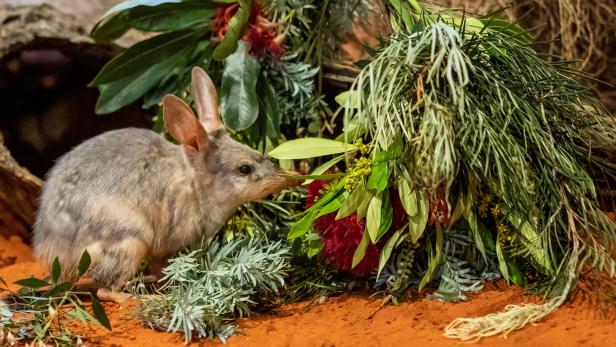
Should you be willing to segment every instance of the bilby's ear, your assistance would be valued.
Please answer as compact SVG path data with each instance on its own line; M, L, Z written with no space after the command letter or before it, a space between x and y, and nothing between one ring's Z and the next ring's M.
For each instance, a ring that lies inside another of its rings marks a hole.
M207 133L199 121L195 116L192 110L184 101L173 95L166 95L163 100L163 119L165 128L184 148L204 154L207 152L209 141Z
M205 71L198 67L194 67L192 71L191 91L200 121L208 132L211 133L224 128L224 126L221 120L218 108L218 103L216 89L212 81Z

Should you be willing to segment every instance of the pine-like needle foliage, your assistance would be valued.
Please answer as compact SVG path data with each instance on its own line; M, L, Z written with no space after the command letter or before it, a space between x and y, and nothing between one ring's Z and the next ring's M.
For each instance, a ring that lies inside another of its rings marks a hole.
M235 331L233 324L235 317L249 315L255 302L256 295L276 293L283 284L289 267L289 249L281 242L268 242L255 239L238 238L225 243L216 240L208 247L186 253L172 259L167 267L163 270L165 284L157 295L143 296L141 311L141 317L146 324L157 329L184 333L186 343L190 342L193 336L213 338L217 336L223 341Z
M616 239L616 227L598 207L595 185L589 174L590 168L611 177L616 177L616 166L595 155L591 146L616 140L616 128L590 89L580 82L582 76L565 62L547 62L530 48L526 33L517 26L501 21L484 18L480 20L426 12L411 18L408 11L400 17L400 26L384 46L362 70L356 80L346 105L346 133L349 143L358 137L371 138L372 153L387 152L401 138L405 148L391 171L393 177L406 179L412 187L432 197L440 189L445 191L449 208L459 207L475 235L483 222L478 220L477 200L485 190L503 204L499 220L503 229L513 230L507 238L493 230L500 269L506 278L522 285L528 272L520 271L518 265L531 265L544 280L535 287L550 298L549 308L542 311L543 315L520 320L522 325L540 318L563 302L585 264L615 275L616 263L609 253Z

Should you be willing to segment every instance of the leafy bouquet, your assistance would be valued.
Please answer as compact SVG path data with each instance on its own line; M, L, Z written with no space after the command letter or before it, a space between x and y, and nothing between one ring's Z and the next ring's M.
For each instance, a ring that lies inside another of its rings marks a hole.
M590 170L615 178L616 166L593 153L591 146L616 140L616 129L590 89L579 81L584 76L562 61L546 62L530 48L531 37L517 25L490 17L473 18L455 12L422 8L415 0L391 1L393 33L368 60L357 63L362 68L351 89L336 98L344 109L344 131L336 140L305 138L288 141L269 153L277 159L298 159L337 154L306 178L327 180L313 203L289 232L288 239L314 238L311 226L318 230L322 241L315 241L313 255L332 237L331 228L318 226L324 216L335 215L331 225L350 217L365 224L352 256L352 269L361 263L369 246L379 248L377 284L386 283L391 294L416 284L420 290L433 279L441 278L437 296L461 299L461 292L481 288L481 281L501 274L505 279L545 295L545 304L508 307L505 312L478 318L456 320L448 327L445 335L466 340L511 331L544 317L564 302L584 267L605 270L612 276L616 273L616 260L609 254L616 239L616 225L600 210ZM398 199L405 213L403 225L392 228ZM342 173L331 168L344 162Z
M316 44L318 37L307 32L317 10L312 1L275 1L271 2L247 0L238 1L218 0L205 1L185 0L132 0L120 4L110 9L92 31L92 37L98 42L110 42L122 36L130 29L159 34L137 43L106 64L90 84L101 91L95 111L101 114L113 112L141 98L145 109L158 105L165 94L183 94L188 88L191 67L200 66L220 85L221 113L227 129L241 137L246 143L263 148L278 143L284 136L280 126L291 125L293 129L304 126L314 135L319 134L321 114L329 112L315 87L315 77L320 69L314 65L322 54ZM162 130L162 117L157 117L155 129Z

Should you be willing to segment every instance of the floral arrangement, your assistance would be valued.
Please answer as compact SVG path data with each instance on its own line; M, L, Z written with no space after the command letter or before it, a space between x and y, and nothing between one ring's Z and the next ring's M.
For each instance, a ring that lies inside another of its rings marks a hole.
M325 259L336 253L335 266L348 271L346 259L353 253L351 268L365 275L367 265L376 273L376 285L384 285L392 297L413 286L421 291L430 281L437 280L436 297L454 300L465 299L464 291L478 291L484 280L500 277L544 295L546 303L511 307L505 312L478 318L456 320L447 329L445 335L466 340L512 331L544 317L564 302L585 266L615 274L616 261L609 253L616 240L616 225L600 210L594 184L589 174L590 169L615 178L616 166L591 152L591 143L608 143L616 138L616 131L605 110L580 79L585 77L562 61L547 62L530 48L531 36L516 24L490 17L472 18L462 13L420 6L416 1L391 1L393 34L367 60L359 63L361 69L351 89L336 98L344 111L344 131L337 139L305 138L287 141L269 153L274 158L289 160L337 155L313 171L309 179L331 179L288 234L290 240L305 238L313 228L321 233L321 252ZM339 228L347 230L349 247L340 250L334 232ZM395 201L399 197L404 215L398 222Z
M615 275L616 262L610 253L616 239L616 226L599 208L591 171L616 178L616 166L594 153L591 146L616 140L616 129L582 80L586 77L564 61L542 59L531 47L532 38L521 26L490 16L474 18L464 13L420 4L415 0L362 1L258 0L131 0L111 8L91 32L97 43L115 40L131 29L158 34L133 45L102 68L91 84L100 90L97 113L109 113L141 99L145 108L155 107L166 93L186 94L191 67L203 67L219 87L222 118L227 128L235 137L281 161L281 166L292 167L298 159L316 166L306 178L306 209L301 208L302 192L286 192L266 202L244 206L223 231L230 244L180 255L164 270L170 282L152 296L144 296L143 320L155 328L184 332L189 342L193 335L224 338L234 331L230 322L235 315L248 313L254 293L276 294L288 272L286 295L291 300L343 290L346 279L361 279L385 293L384 302L399 302L408 288L422 291L429 287L433 298L452 301L468 299L465 293L480 290L485 281L501 278L545 296L545 303L510 307L505 311L483 317L455 320L446 330L446 336L467 340L511 331L545 317L565 301L583 269L591 268ZM334 97L340 108L333 112L323 91L323 59L336 47L335 31L347 32L375 2L386 8L391 32L380 39L380 47L365 47L369 58L354 63L359 71L351 87ZM212 271L246 268L241 264L252 264L261 281L245 288L245 274L237 272L226 280L212 276ZM245 232L258 238L289 239L289 250L282 242L258 244L235 238ZM212 287L228 287L228 295L215 302L205 299ZM344 128L324 135L324 124L331 127L340 115ZM154 117L154 129L162 130L159 117Z

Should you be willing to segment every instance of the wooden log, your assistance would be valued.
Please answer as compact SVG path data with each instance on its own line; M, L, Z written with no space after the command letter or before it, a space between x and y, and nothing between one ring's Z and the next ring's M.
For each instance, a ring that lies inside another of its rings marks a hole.
M66 56L97 65L101 65L138 40L145 36L137 32L129 32L124 38L113 44L97 45L89 36L90 30L104 12L122 0L93 0L89 1L73 0L50 0L46 1L30 0L0 0L0 61L6 61L24 51L57 49ZM0 235L6 236L19 235L26 240L30 238L30 229L35 220L38 196L42 185L42 180L29 172L15 160L6 146L0 131Z
M21 166L14 160L9 151L3 144L3 138L0 132L0 202L3 206L4 211L13 216L12 224L18 224L12 226L8 234L12 231L29 240L29 234L28 229L35 219L37 207L37 198L43 183L41 179L31 174L28 170Z

